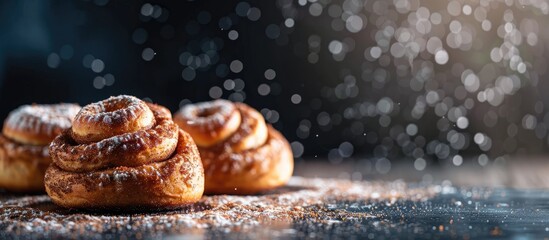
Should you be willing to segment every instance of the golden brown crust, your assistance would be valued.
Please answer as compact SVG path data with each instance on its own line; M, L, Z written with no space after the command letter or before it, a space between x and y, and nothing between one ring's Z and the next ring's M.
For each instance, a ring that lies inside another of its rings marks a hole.
M96 210L100 209L119 210L145 210L168 209L176 208L199 200L204 190L204 173L198 150L190 135L179 129L172 120L169 111L163 107L156 105L143 103L149 112L153 113L155 124L149 128L140 127L137 131L126 132L90 143L84 143L73 140L70 129L55 139L50 148L54 161L46 172L45 181L46 190L52 199L54 203L64 207ZM124 119L128 121L135 121L129 117Z
M77 143L86 143L95 142L125 133L129 133L149 128L155 124L154 117L152 112L144 101L132 96L122 95L121 96L111 97L105 100L94 103L84 106L74 119L72 129L71 136Z
M37 192L44 191L44 174L51 161L48 155L48 150L47 146L37 146L20 144L12 140L7 138L0 134L0 188L15 192Z
M71 104L63 104L42 104L24 105L12 111L8 116L4 122L2 132L5 136L22 144L39 145L47 145L58 135L64 130L70 127L73 118L80 109L79 105Z
M179 139L177 148L172 157L164 161L151 163L136 167L118 167L85 173L79 173L64 171L53 164L47 171L45 179L47 192L55 203L68 208L97 209L143 210L176 208L199 200L202 195L204 187L204 174L202 164L196 146L188 134L179 129Z
M156 125L149 129L145 129L134 132L126 133L108 138L97 142L83 144L79 144L72 139L69 131L54 140L50 146L52 159L58 167L67 171L78 172L88 172L112 167L123 166L131 167L164 160L168 158L172 154L176 147L178 139L178 126L172 121L170 111L159 105L148 103L147 105L154 114Z
M216 144L198 145L206 174L206 193L215 194L250 194L282 186L289 180L293 171L293 157L290 146L284 137L271 126L267 126L261 114L254 109L243 103L231 103L238 111L241 118L240 125L229 135L225 138L216 140ZM191 126L184 124L179 126L184 130L189 132L194 139L201 138L209 134L217 136L216 132L207 134L201 129L196 130ZM186 122L195 120L189 118ZM210 127L211 131L217 128Z
M220 99L215 101L198 103L196 104L189 104L183 107L175 114L174 121L183 129L193 136L193 138L198 146L211 146L222 141L234 133L238 128L241 123L241 116L239 111L232 102Z
M240 152L220 151L221 149L198 148L204 165L206 180L206 188L205 192L209 194L251 194L271 189L282 186L289 180L293 172L293 155L288 141L276 130L270 126L268 128L268 139L262 146Z
M54 137L64 130L70 127L71 121L80 108L77 104L60 104L42 105L34 104L32 105L25 105L13 110L5 121L0 136L0 188L15 192L37 192L44 191L44 176L46 169L51 162L48 152L48 145Z
M263 117L259 112L247 105L242 103L234 103L241 116L241 124L233 134L217 146L211 146L214 148L222 147L226 149L230 148L231 151L235 152L239 152L259 147L265 143L268 137L268 133L267 126Z

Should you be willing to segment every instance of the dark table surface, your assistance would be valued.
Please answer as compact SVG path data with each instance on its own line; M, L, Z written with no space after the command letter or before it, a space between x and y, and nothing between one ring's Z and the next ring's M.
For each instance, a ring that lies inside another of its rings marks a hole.
M486 238L541 239L549 237L549 192L544 186L544 165L520 165L486 168L463 166L459 168L440 168L421 171L411 170L407 167L394 167L389 174L380 175L363 173L362 180L314 179L312 175L327 177L331 174L337 178L352 178L354 165L336 167L322 164L297 163L296 174L307 177L294 177L286 187L254 196L205 196L199 204L176 211L156 213L93 213L62 209L52 204L46 195L25 196L3 193L0 199L0 238L72 237L87 238L170 238L175 237L210 238L302 238L365 239ZM530 185L523 178L533 181Z

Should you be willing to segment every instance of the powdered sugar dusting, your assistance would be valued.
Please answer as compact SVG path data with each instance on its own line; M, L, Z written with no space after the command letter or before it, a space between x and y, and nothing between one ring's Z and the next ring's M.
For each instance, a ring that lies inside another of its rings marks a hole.
M77 172L98 170L106 168L110 166L137 166L145 163L163 160L171 155L177 144L178 140L178 132L176 124L173 122L169 113L164 111L160 107L150 105L153 114L155 125L150 128L133 132L128 132L113 136L94 142L83 144L75 144L71 134L65 134L60 137L55 139L51 144L52 156L54 163L64 170Z
M92 122L102 122L106 124L110 124L114 121L119 119L130 118L136 118L136 112L148 110L145 105L143 101L135 97L127 95L121 95L119 96L111 97L105 100L94 103L84 106L78 115L77 115L75 120L91 123ZM123 108L113 109L117 106L124 106Z
M230 115L234 113L235 109L234 104L229 101L220 99L215 101L196 103L198 104L189 104L184 106L178 113L184 120L186 120L188 125L193 126L205 126L210 128L210 130L215 128L215 126L225 124ZM200 116L207 112L206 116Z
M343 221L358 221L377 217L366 212L357 212L335 211L331 206L338 202L363 202L372 201L372 192L379 196L376 201L383 200L390 203L400 199L420 201L434 195L436 187L410 188L403 182L354 182L330 179L308 179L294 176L286 187L256 196L238 196L224 195L203 197L201 201L180 210L159 213L119 214L99 214L72 211L59 208L51 204L48 196L20 197L0 197L0 230L9 236L40 237L105 237L105 234L123 235L130 238L138 238L165 237L169 235L179 234L202 235L204 231L243 232L274 226L290 231L293 222L308 221L311 225L328 224L337 224ZM131 174L125 173L119 178L131 178Z
M53 135L57 134L64 129L70 128L72 119L76 116L80 108L78 105L72 104L42 104L24 105L19 107L11 112L5 121L4 128L9 127L21 131L31 132L32 133L37 134L41 133L49 135Z

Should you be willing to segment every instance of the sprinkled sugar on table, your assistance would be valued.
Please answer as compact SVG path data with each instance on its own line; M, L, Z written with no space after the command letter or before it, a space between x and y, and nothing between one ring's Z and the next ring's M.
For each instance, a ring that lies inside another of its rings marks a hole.
M143 238L172 237L239 238L322 238L327 237L345 239L350 237L365 238L460 238L497 236L510 238L516 235L538 237L549 235L549 192L541 190L516 190L504 188L456 187L447 181L442 184L408 183L402 180L390 181L355 181L313 178L293 177L287 187L253 196L204 196L200 202L177 211L146 213L93 213L62 209L54 205L46 195L22 196L3 193L0 199L0 238L56 238L60 237L97 239L102 238Z

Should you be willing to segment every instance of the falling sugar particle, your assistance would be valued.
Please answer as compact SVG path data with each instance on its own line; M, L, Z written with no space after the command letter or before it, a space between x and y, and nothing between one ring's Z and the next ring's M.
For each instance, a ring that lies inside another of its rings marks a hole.
M238 73L242 71L243 69L243 63L241 61L237 60L233 60L230 64L229 69L230 67L230 70L234 73Z
M145 48L142 52L142 56L143 60L147 61L151 61L155 56L156 54L153 49L149 48Z
M447 63L449 59L448 53L444 50L440 50L436 52L435 56L435 60L438 64L443 65Z

